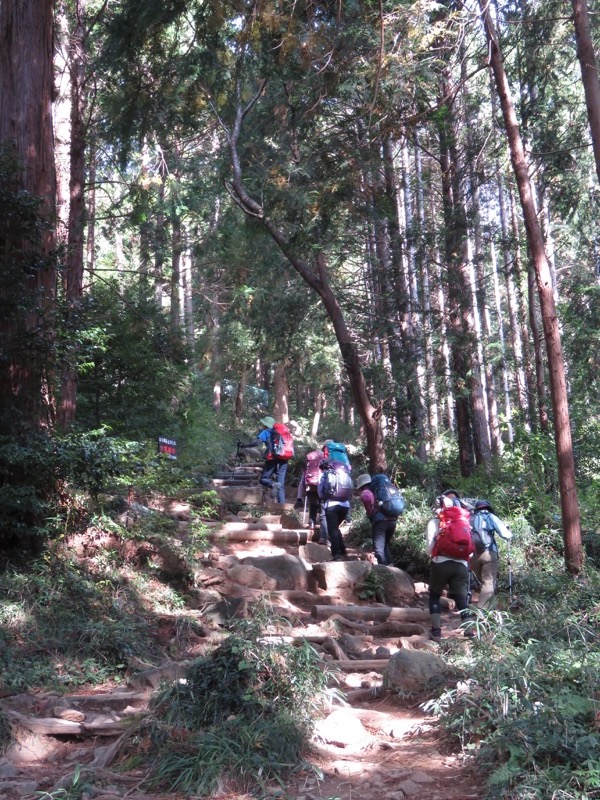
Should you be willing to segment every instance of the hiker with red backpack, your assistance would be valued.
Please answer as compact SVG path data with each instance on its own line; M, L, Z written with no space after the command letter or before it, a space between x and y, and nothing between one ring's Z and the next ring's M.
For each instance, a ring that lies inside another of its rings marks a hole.
M458 492L454 490L447 490L437 499L435 516L429 521L426 532L427 544L431 559L429 594L429 609L431 621L431 638L438 641L441 637L441 597L444 590L448 585L448 596L453 599L464 623L473 616L468 607L469 575L469 563L474 552L470 524L470 511L462 506ZM471 627L465 627L464 636L472 638L475 634Z
M340 530L340 526L349 513L353 485L350 466L340 461L326 458L320 462L320 469L322 473L317 490L324 512L332 556L334 561L344 560L347 554L343 537Z
M390 546L391 540L395 532L398 518L404 511L405 504L400 492L385 474L381 473L373 476L365 474L359 476L356 483L357 488L360 492L360 498L372 527L371 531L374 554L378 564L391 565L393 561Z
M265 463L260 477L259 483L267 489L277 488L277 502L285 503L285 481L289 459L294 455L293 436L284 424L276 422L272 416L267 416L260 420L262 428L257 435L256 439L248 443L238 443L239 448L244 448L266 446Z

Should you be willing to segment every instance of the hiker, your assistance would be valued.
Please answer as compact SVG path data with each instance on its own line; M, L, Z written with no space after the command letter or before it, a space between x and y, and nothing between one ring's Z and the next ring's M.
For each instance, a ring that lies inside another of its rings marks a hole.
M481 585L478 604L479 609L489 608L494 595L499 565L499 550L495 537L495 533L507 542L511 540L512 534L510 530L502 520L495 514L491 505L488 500L477 500L471 516L472 535L475 551L471 564L471 570Z
M277 503L285 503L285 480L288 462L294 453L293 446L293 437L286 427L280 423L276 423L272 416L267 416L260 420L262 428L257 435L256 439L248 443L239 443L240 448L259 447L264 444L266 448L265 455L265 463L260 477L259 483L267 489L277 488ZM265 498L263 492L263 503Z
M405 505L400 493L387 476L382 473L372 477L367 474L360 475L356 483L357 489L361 490L359 496L371 525L371 534L374 553L378 564L391 565L393 561L390 547L390 543L395 531L399 515L403 513Z
M318 486L318 493L324 512L331 552L334 561L344 560L347 553L340 526L348 515L353 485L349 466L339 461L325 458L319 463L322 474Z
M468 608L469 572L469 564L474 548L471 536L469 510L462 507L459 494L454 490L447 490L436 501L435 515L428 523L426 531L427 545L431 558L429 594L429 609L431 621L431 638L438 641L441 637L441 594L448 585L448 594L454 601L464 623L473 616ZM476 633L468 626L464 631L465 636L472 638Z
M348 452L346 447L343 443L338 442L331 438L327 438L324 442L322 449L325 457L333 461L339 461L348 466L350 473L352 468ZM344 521L344 524L351 524L351 504L348 513Z
M318 493L318 486L321 476L320 464L325 458L323 450L315 450L308 453L306 457L306 465L298 489L295 509L299 510L305 508L305 501L308 506L309 518L309 530L315 531L317 520L319 520L319 534L318 543L328 546L327 525L325 515Z

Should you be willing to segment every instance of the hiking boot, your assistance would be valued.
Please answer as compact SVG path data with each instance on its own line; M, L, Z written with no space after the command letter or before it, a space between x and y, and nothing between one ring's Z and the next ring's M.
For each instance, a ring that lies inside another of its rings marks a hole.
M435 641L439 641L442 637L442 633L441 628L433 628L432 626L430 633L430 638Z

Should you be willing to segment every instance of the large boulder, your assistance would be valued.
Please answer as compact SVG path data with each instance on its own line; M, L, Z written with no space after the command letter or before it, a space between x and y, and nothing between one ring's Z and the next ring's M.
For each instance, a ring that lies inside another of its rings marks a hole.
M444 660L437 655L423 650L406 650L402 649L391 657L384 672L383 679L384 688L409 693L416 693L423 692L444 684L449 677L450 671Z
M262 570L254 566L247 564L237 564L227 570L227 576L231 581L244 586L257 589L272 590L277 589L277 582L275 578L269 576Z
M370 570L372 565L366 561L360 561L336 562L332 561L314 564L312 568L318 585L321 590L338 594L353 594L362 583L366 575Z
M306 590L308 582L306 566L300 558L286 554L273 556L253 557L249 556L241 559L241 563L253 566L261 570L268 576L275 579L277 590Z
M299 555L304 561L310 565L323 562L332 562L332 557L330 549L327 545L322 545L312 541L308 541L306 544L299 547Z
M416 598L415 587L413 580L407 573L397 567L380 564L375 564L372 568L375 574L382 578L386 602L391 606L404 607L415 602Z

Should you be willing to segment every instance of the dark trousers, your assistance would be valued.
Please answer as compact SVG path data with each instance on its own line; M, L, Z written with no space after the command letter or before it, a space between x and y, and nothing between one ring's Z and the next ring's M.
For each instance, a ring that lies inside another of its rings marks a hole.
M277 484L277 503L285 503L285 491L284 487L287 470L288 460L276 459L266 460L263 469L259 482L264 487L271 488Z
M390 520L380 520L372 524L372 540L375 556L378 564L388 565L392 564L392 556L390 548L390 543L396 528L396 519Z
M448 585L448 596L455 601L457 609L461 612L461 618L466 619L469 614L467 601L469 581L469 572L467 567L459 561L448 559L441 562L431 562L429 601L429 610L433 628L440 628L441 620L441 605L440 601L443 590Z
M325 508L325 514L327 529L327 533L330 541L331 553L333 557L342 556L346 556L346 547L341 533L339 527L341 523L345 520L348 514L348 508L340 505L335 505Z

